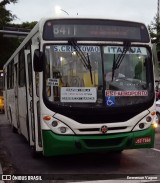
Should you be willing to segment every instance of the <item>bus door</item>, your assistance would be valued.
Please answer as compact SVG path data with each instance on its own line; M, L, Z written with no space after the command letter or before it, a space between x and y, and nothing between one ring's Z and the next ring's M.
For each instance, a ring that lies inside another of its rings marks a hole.
M30 50L25 50L25 59L26 75L26 83L27 95L26 93L27 97L27 124L29 131L28 133L30 146L34 146L35 138L34 121L33 103L33 85L32 72L32 68L31 55Z
M33 95L32 100L33 112L33 116L34 120L33 118L34 128L35 142L34 146L35 144L35 151L42 151L42 141L41 132L40 115L40 109L39 92L39 77L40 73L36 72L34 72L33 67L33 62L34 54L35 50L39 49L39 46L37 45L31 45L31 50L32 66L32 81L33 79L32 84L33 88L32 93Z
M18 99L18 65L16 62L14 65L14 74L15 72L14 77L14 85L15 99L15 115L17 125L16 123L16 125L19 132L20 132L20 127L19 114Z

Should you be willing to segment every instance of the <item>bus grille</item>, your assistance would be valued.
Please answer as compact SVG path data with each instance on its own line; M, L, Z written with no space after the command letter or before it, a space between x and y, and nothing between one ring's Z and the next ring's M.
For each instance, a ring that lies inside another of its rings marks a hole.
M84 139L84 142L87 146L92 148L97 147L111 147L120 145L124 138L117 138L113 139L93 139L95 140L91 139L92 140L88 139Z
M83 129L79 129L80 132L98 132L101 130L98 128L87 128ZM124 130L128 127L126 126L122 126L124 127L108 127L108 131L119 130Z

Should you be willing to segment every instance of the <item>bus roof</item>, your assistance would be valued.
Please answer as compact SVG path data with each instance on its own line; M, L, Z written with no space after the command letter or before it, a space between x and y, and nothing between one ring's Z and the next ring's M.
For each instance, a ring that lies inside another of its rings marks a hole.
M40 19L38 23L42 25L47 21L49 20L53 20L68 19L84 19L99 20L104 20L119 21L130 22L134 23L138 23L146 25L142 22L134 21L133 20L121 19L114 19L102 17L85 16L58 16L60 17L56 16L58 17L44 17Z

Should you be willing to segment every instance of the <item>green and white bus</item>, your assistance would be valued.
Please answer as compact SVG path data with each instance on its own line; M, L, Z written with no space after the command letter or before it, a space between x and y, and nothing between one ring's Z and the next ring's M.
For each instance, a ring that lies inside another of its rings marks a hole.
M45 156L63 155L72 154L115 151L120 152L125 149L152 148L154 144L156 118L153 62L153 58L150 39L148 31L144 24L137 22L103 19L72 17L54 18L42 19L33 29L24 40L4 66L5 88L5 100L6 114L11 124L13 130L25 136L29 143L33 148L35 152L41 152Z

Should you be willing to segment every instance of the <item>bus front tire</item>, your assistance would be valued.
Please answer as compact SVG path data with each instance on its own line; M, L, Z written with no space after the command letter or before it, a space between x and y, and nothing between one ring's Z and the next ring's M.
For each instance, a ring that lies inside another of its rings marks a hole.
M13 133L17 133L17 128L15 128L12 124L12 131Z
M41 152L37 152L35 149L35 147L32 147L32 158L37 159L38 159L42 157L42 153Z

